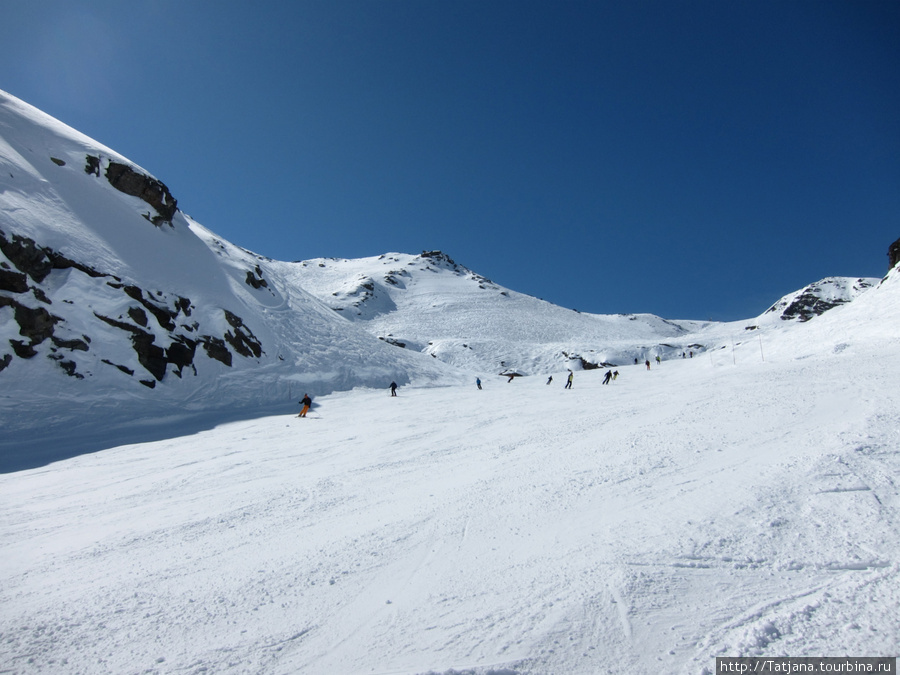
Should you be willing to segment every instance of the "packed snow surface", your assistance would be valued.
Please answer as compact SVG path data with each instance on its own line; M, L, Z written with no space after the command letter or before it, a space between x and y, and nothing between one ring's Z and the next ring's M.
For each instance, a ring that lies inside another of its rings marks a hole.
M895 656L900 639L900 398L896 387L900 354L897 274L852 303L782 332L752 334L738 345L694 357L618 367L619 377L604 386L604 371L577 372L572 390L564 390L565 372L547 377L483 378L483 391L471 384L434 388L403 386L395 399L385 390L360 389L323 396L306 420L289 413L230 423L189 435L104 450L0 477L0 664L10 673L463 673L519 675L557 673L713 673L715 656Z

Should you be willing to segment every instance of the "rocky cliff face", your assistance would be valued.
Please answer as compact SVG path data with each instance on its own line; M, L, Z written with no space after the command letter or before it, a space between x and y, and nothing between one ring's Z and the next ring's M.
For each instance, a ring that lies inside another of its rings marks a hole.
M873 287L878 281L877 279L834 277L829 277L784 297L770 307L763 316L774 315L785 321L794 320L801 322L807 321L835 307L851 301L862 293Z
M152 215L148 212L144 217L156 225L171 224L173 216L177 210L177 202L172 196L168 188L160 181L137 171L125 164L98 156L86 155L85 173L99 177L105 164L104 175L110 184L119 191L138 198L145 202L154 209L157 215Z
M262 344L239 316L227 310L220 310L224 330L206 332L194 316L195 307L189 298L159 291L150 291L125 282L120 278L69 258L26 237L0 231L0 308L10 308L18 336L9 338L6 347L0 345L0 372L8 367L15 358L30 360L42 354L59 365L67 375L81 379L99 363L113 367L151 389L170 373L180 378L186 371L198 374L194 364L199 346L209 358L231 367L234 353L246 358L259 358L264 354ZM66 284L94 288L91 297L98 299L94 308L76 306L76 301L59 296ZM124 357L120 344L127 344L133 353L128 359ZM118 308L117 312L100 311L101 305Z
M889 262L889 269L893 269L900 261L900 238L890 245L888 252Z

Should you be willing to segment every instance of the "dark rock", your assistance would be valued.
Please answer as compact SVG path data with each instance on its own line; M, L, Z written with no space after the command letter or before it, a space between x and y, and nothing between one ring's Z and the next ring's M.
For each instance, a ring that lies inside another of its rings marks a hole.
M85 172L90 175L100 176L100 158L96 156L86 155L86 161Z
M130 376L133 376L134 372L133 370L122 365L112 363L112 362L106 359L102 359L102 362L115 367L124 373Z
M26 274L35 282L40 283L55 269L65 269L74 268L94 278L106 276L111 276L97 271L90 267L72 260L48 248L38 246L34 240L14 234L8 241L4 233L0 230L0 249L19 271Z
M889 261L889 269L893 269L900 261L900 238L894 242L894 243L890 245L888 253Z
M139 331L132 334L131 340L139 362L157 381L161 381L164 377L166 372L168 362L166 358L166 354L162 347L155 344L155 339L153 335L143 331Z
M224 310L226 321L234 328L234 332L229 331L225 333L225 339L237 353L248 358L252 356L258 358L263 354L261 344L249 329L243 323L242 319L227 310Z
M88 343L80 339L64 340L54 336L50 339L56 347L63 348L75 351L89 351L89 347Z
M62 167L66 165L66 163L64 160L54 157L51 156L50 158L52 162L56 164L58 166Z
M45 250L37 245L34 240L16 235L12 236L11 240L7 240L5 236L0 235L0 249L18 270L32 278L35 282L40 283L49 275L53 268L53 264Z
M166 359L176 367L176 374L180 377L184 367L189 366L193 366L193 361L196 351L197 341L186 338L181 336L177 336L166 350Z
M161 327L170 331L174 330L176 326L174 320L178 315L178 310L170 310L167 306L162 306L144 297L143 292L139 287L131 285L124 287L125 293L142 304L144 308L154 315Z
M147 313L143 309L136 307L129 307L128 312L129 317L137 324L143 327L147 327L148 323Z
M185 314L185 316L191 316L191 308L192 310L191 301L187 298L181 297L179 296L175 302L176 311L179 311Z
M24 273L15 272L10 270L0 269L0 291L5 291L15 293L22 293L27 292L28 288L27 277Z
M5 368L9 366L12 361L13 357L11 354L5 354L0 360L0 371L4 370Z
M165 375L167 364L165 350L155 344L155 337L150 333L130 324L94 312L96 317L108 324L126 331L130 333L133 348L137 355L139 363L158 380L162 380Z
M50 358L56 361L59 366L63 369L66 374L77 379L84 379L84 376L76 371L77 364L73 361L64 359L61 355L52 355Z
M31 290L36 300L37 300L46 304L52 304L52 302L43 290L38 287L33 287Z
M149 219L156 225L166 223L170 224L177 210L177 202L163 183L154 178L138 172L126 165L111 160L106 171L106 177L110 184L118 190L132 196L137 197L148 204L156 211L158 215Z
M246 281L247 284L256 289L268 287L268 283L263 277L263 273L260 267L257 265L254 270L248 271Z
M14 309L14 317L20 328L19 334L29 339L31 345L37 345L53 335L54 327L57 322L62 321L62 319L51 314L44 308L30 308L15 302Z
M10 344L16 356L20 358L27 359L33 358L37 353L37 352L32 345L19 340L10 340Z
M218 361L231 368L232 362L232 354L227 348L224 341L222 339L210 336L202 336L201 341L206 352L209 357Z

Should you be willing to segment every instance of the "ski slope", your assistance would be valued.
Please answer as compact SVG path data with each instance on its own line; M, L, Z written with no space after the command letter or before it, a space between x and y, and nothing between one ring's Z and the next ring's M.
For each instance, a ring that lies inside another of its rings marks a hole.
M602 386L603 370L577 373L572 391L563 390L564 377L484 378L484 386L402 387L396 399L385 390L358 389L322 397L307 420L284 414L231 423L182 437L112 448L0 477L0 665L10 673L283 673L398 674L713 673L715 656L895 655L900 641L900 401L896 386L900 356L900 277L895 273L852 303L789 330L756 333L731 348L645 366L623 366L616 381Z

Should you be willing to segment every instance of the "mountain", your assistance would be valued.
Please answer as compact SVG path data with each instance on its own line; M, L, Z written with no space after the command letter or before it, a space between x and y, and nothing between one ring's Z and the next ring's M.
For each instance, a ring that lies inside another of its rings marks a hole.
M335 311L389 344L432 355L437 359L482 376L510 372L526 375L544 375L569 368L584 369L630 363L638 356L642 361L648 353L669 355L681 353L691 342L689 336L703 324L689 321L672 322L653 315L598 315L576 312L503 287L456 262L442 251L426 251L419 255L392 253L365 259L316 259L299 262L289 273L294 281Z
M88 410L115 418L212 409L264 408L298 398L307 387L319 393L356 386L384 386L391 381L453 379L450 369L422 355L397 350L352 325L298 287L278 277L279 265L220 239L180 211L166 186L134 163L15 98L2 93L0 101L0 372L6 431L74 422Z
M498 285L436 250L414 255L395 253L358 260L320 259L286 263L262 257L226 241L179 210L167 185L127 158L10 95L0 92L0 403L5 443L25 454L48 446L48 438L90 436L99 419L112 439L118 429L128 434L141 419L150 428L160 416L171 421L206 415L223 419L291 409L306 390L317 396L358 387L386 387L388 383L453 384L503 374L542 375L698 354L729 344L746 326L666 319L647 314L593 315L565 309ZM831 307L850 300L876 280L822 282L809 312L826 309L824 287ZM781 316L785 318L800 299L790 301Z
M720 671L716 657L763 657L771 672L799 672L778 657L867 656L894 659L900 639L900 392L895 384L900 350L900 269L894 269L880 285L808 322L785 321L693 358L619 367L619 378L605 386L602 371L576 372L572 391L535 377L442 387L401 387L396 399L383 390L360 389L323 396L308 419L273 413L187 433L175 426L164 440L112 447L31 470L0 474L0 663L16 674L133 673L484 675L709 675ZM843 658L831 672L866 672Z
M407 675L711 674L723 656L756 657L847 655L894 657L900 636L900 486L898 482L900 266L882 280L828 279L788 295L758 317L731 323L671 321L648 315L597 316L572 312L495 284L437 251L350 260L274 261L232 245L181 212L169 188L137 165L12 97L0 95L0 365L0 670L18 673L395 673ZM304 390L319 404L305 420L293 415ZM620 373L609 385L597 367L607 364ZM577 371L571 391L561 386L568 368ZM396 398L384 389L392 379L402 385Z
M793 320L805 322L837 306L848 303L878 283L880 279L864 278L829 277L785 296L771 306L762 316L768 321L773 317L787 321Z

